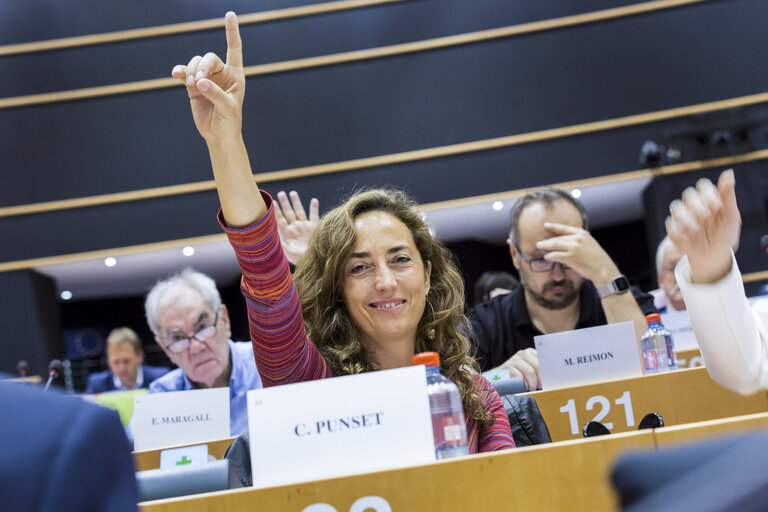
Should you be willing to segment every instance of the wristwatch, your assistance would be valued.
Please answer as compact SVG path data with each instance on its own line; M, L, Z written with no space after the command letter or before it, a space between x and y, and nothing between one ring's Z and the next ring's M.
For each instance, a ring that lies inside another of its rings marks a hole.
M625 275L619 275L613 279L613 280L603 287L597 288L597 292L600 299L603 299L612 295L617 295L629 292L630 284Z

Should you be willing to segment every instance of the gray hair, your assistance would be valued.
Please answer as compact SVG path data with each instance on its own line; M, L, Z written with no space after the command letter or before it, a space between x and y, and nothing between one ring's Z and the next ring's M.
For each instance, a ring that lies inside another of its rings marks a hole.
M656 253L656 265L657 273L660 274L662 269L663 258L667 249L678 247L670 240L669 236L665 236L665 237L659 244Z
M149 327L156 336L160 332L159 317L160 310L164 307L173 299L173 295L168 293L180 287L185 287L199 292L206 304L215 312L221 307L221 298L215 282L211 277L187 267L180 272L156 283L147 295L145 302L145 311Z
M533 191L527 194L515 203L510 212L510 228L509 237L512 242L516 244L519 242L519 219L522 212L527 206L533 203L543 203L548 207L559 201L565 201L571 204L577 209L581 216L583 229L588 230L588 217L587 212L583 204L572 196L567 191L551 187L547 187Z

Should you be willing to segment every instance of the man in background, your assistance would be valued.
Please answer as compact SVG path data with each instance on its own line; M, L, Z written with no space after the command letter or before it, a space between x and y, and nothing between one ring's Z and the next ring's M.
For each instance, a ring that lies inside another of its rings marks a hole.
M659 313L682 311L686 309L684 300L675 276L675 268L683 255L677 246L666 236L658 246L656 254L656 262L658 289L649 292L654 298L654 305Z
M107 339L107 360L108 370L89 375L87 387L85 393L89 394L146 388L155 380L169 371L168 367L154 367L143 365L143 351L139 337L133 330L127 327L120 327L112 330Z
M155 340L174 364L178 367L152 383L148 389L149 393L224 387L230 387L230 425L231 435L236 436L248 431L246 394L250 390L262 388L262 384L256 366L251 342L235 342L231 340L230 322L227 307L222 304L219 292L212 278L188 268L177 274L157 283L148 294L145 303L145 310L149 326L155 336Z
M650 296L632 288L610 257L589 233L587 214L582 204L564 190L546 188L528 194L516 203L511 212L511 223L508 244L513 263L518 270L522 286L508 294L496 297L474 308L470 317L477 359L482 369L509 369L511 377L523 377L528 390L540 389L539 363L533 336L627 321L633 321L638 341L646 327L645 315L656 312Z

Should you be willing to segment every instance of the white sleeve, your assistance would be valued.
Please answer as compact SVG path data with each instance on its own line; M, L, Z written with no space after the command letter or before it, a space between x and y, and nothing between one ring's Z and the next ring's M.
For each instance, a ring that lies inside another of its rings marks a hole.
M710 376L722 386L742 394L752 394L761 389L768 389L768 299L760 299L751 308L745 294L737 264L732 254L732 266L730 272L721 280L712 284L692 284L691 279L691 268L685 255L676 266L675 272L689 315L693 329Z

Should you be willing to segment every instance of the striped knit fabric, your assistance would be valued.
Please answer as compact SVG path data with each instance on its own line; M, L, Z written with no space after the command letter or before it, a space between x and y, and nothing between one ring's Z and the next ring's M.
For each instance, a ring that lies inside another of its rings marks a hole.
M314 380L333 376L325 361L305 333L299 297L280 243L271 197L262 191L268 210L264 218L252 225L241 229L227 229L221 211L218 218L236 254L242 273L241 289L246 301L254 355L264 387ZM507 416L501 400L492 385L480 375L476 379L480 397L495 417L494 425L482 430L473 419L467 418L466 422L470 453L491 451L515 447Z

